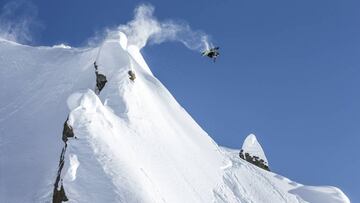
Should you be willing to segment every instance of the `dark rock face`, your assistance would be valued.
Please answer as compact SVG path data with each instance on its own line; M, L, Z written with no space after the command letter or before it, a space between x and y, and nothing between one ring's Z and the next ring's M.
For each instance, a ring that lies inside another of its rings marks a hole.
M68 124L68 117L64 123L63 131L62 135L62 139L65 145L64 146L61 152L59 162L56 180L55 180L53 192L53 197L52 202L55 203L60 203L68 201L68 199L65 193L65 190L62 181L61 177L61 173L65 163L65 155L67 147L67 144L68 138L74 137L74 134L72 126ZM60 185L60 190L59 188Z
M104 87L107 82L106 76L102 74L99 73L98 66L95 60L94 65L96 77L96 93L99 94Z
M63 131L62 140L66 143L69 137L74 137L73 129L72 128L68 123L68 117L64 123Z
M65 145L62 150L60 157L59 163L56 180L54 184L53 195L53 203L60 203L64 201L68 201L68 199L65 193L61 178L61 174L65 161L64 162L67 145L65 141ZM59 186L60 183L61 185L60 190L58 190Z
M130 70L129 72L128 70L129 78L130 80L134 81L136 78L136 76L134 72Z
M250 163L251 163L265 170L270 171L270 170L266 162L262 159L261 159L257 156L252 156L248 153L243 154L245 153L244 152L241 148L241 150L239 154L240 158L249 162Z
M63 185L62 184L60 190L56 190L54 191L53 200L52 202L55 203L60 203L68 201L68 197L67 199L65 192Z
M96 80L97 92L100 93L100 92L104 87L107 82L106 76L102 74L99 74L97 71L96 74Z

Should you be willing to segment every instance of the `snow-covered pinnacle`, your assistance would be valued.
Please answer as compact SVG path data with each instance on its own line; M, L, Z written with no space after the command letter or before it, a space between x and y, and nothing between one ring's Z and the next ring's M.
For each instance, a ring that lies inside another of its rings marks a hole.
M264 152L262 148L255 135L253 134L249 134L244 141L243 145L242 146L243 151L244 149L244 153L248 153L252 156L256 156L264 160L268 165L268 161Z
M262 148L255 135L253 134L251 134L247 136L242 146L241 152L244 157L243 158L247 160L249 158L246 158L247 154L251 157L251 159L255 158L259 159L259 161L263 160L263 162L266 166L270 166L268 165L268 161Z

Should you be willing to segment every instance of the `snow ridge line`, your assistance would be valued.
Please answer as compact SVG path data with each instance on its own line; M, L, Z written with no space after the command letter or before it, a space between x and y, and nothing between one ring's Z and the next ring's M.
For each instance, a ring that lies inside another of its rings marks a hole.
M55 203L60 203L63 201L68 201L68 199L65 193L61 177L61 173L65 162L64 160L67 147L67 143L65 143L61 153L59 163L56 180L54 184L53 194L53 198L52 202ZM61 183L60 190L59 189L59 183L61 179Z
M52 202L55 203L60 203L64 201L68 201L68 199L66 195L61 176L62 170L64 166L65 162L65 155L67 147L67 144L68 138L73 137L74 137L73 129L72 128L68 123L69 118L68 117L64 123L62 138L63 142L64 142L64 146L61 153L59 163L56 180L55 180L53 192L53 197ZM59 183L61 179L60 189L59 187Z
M67 146L67 144L68 138L73 137L77 138L74 135L73 129L68 122L69 120L69 115L64 123L64 124L62 136L62 140L64 143L60 157L57 175L54 185L52 202L55 203L62 203L63 201L67 201L69 200L66 195L61 176L63 167L64 167L65 163L65 157ZM102 48L102 44L100 48L99 48L95 63L94 64L95 71L96 77L96 85L95 92L97 92L97 94L100 94L101 90L104 88L107 81L105 76L101 74L99 74L98 70L98 66L96 62L99 58L100 53ZM98 78L101 77L105 77L101 79ZM61 182L60 184L59 186L59 182Z

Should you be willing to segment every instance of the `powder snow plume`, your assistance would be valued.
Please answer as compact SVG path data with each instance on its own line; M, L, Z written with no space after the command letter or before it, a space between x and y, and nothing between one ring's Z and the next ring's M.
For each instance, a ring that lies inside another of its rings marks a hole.
M117 31L123 32L128 36L129 44L136 45L140 49L144 47L148 44L159 44L168 41L176 41L180 42L185 45L188 49L202 51L208 48L213 45L209 41L209 36L204 33L200 31L196 31L192 30L188 24L181 22L176 22L172 20L160 21L153 16L155 8L149 4L140 4L134 11L134 19L129 22L125 25L118 26Z
M0 37L8 40L17 42L22 43L30 43L34 40L32 34L36 31L43 28L43 26L37 19L38 10L35 4L30 1L20 0L15 0L7 3L1 8L0 13Z

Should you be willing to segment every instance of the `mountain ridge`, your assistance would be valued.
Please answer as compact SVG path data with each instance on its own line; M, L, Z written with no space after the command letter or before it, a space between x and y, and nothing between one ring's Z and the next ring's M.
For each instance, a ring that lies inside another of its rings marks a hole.
M181 106L159 80L154 77L137 47L127 44L126 35L121 32L117 37L106 40L97 48L65 48L35 47L16 45L4 41L0 42L0 65L4 74L1 75L1 107L0 127L1 137L0 170L4 179L0 179L0 195L7 202L51 202L53 187L59 167L59 157L64 146L62 138L63 125L66 120L73 130L75 137L67 139L64 157L64 165L59 176L69 202L266 202L270 199L274 202L314 202L314 197L331 202L350 202L346 196L337 188L303 186L271 172L267 172L240 159L238 153L218 146ZM108 81L99 94L95 94L95 71L93 65L95 60L99 66L99 72L105 75ZM130 69L136 73L136 81L130 81L127 74Z

